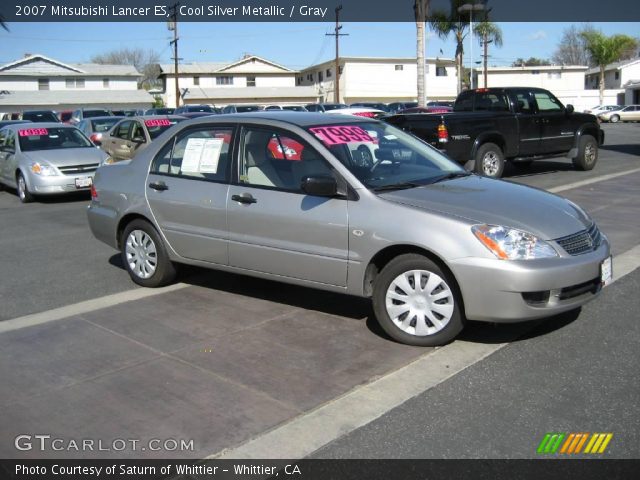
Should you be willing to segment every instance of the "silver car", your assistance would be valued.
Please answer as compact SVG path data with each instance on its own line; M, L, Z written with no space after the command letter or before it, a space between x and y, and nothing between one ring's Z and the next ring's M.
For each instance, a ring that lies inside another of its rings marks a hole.
M94 172L105 159L106 154L94 146L84 134L75 127L58 123L32 123L10 125L0 129L0 183L16 189L20 200L24 203L32 201L35 195L50 195L67 193L80 190L87 190L91 188Z
M450 342L462 329L466 319L499 322L514 322L545 317L579 307L599 294L603 284L612 278L609 241L582 209L566 199L537 189L469 174L431 146L383 122L354 116L285 112L258 112L241 115L223 115L184 122L167 131L133 161L99 167L87 216L94 236L119 250L133 282L153 288L173 281L176 263L190 264L371 298L377 319L390 337L408 344L430 346Z

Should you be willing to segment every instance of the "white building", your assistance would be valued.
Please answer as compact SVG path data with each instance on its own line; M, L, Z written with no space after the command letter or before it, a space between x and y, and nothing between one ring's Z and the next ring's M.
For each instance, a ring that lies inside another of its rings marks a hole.
M23 58L0 66L0 111L8 113L39 109L46 110L69 110L85 107L98 107L118 109L149 108L153 102L153 98L146 91L137 89L137 82L140 74L133 66L123 65L77 64L68 64L40 55L27 55Z
M624 95L618 103L627 105L632 104L640 104L640 58L622 61L610 64L605 67L605 89L616 89L620 90L624 89ZM585 88L590 89L599 89L600 70L598 66L590 69L586 73L585 84Z
M370 101L390 102L401 101L417 101L417 68L416 59L410 57L388 58L364 57L340 57L339 61L341 73L339 83L340 102L347 103ZM454 100L457 95L457 79L454 59L428 58L426 62L426 93L428 100ZM334 102L335 74L335 61L331 60L303 69L298 78L297 86L313 86L325 102Z
M318 96L313 88L296 88L296 77L299 72L254 55L247 55L240 60L233 62L211 63L207 62L180 64L178 68L178 86L182 97L181 104L212 104L216 106L224 106L230 104L270 104L275 103L304 104L317 102ZM175 72L173 64L160 65L164 93L163 98L166 106L175 106Z
M565 104L572 104L576 110L582 111L600 104L598 91L585 89L585 77L588 70L588 66L572 66L552 65L550 66L493 67L487 68L487 82L489 87L537 87L549 90L561 101ZM623 90L619 89L606 90L604 100L605 104L621 103ZM482 70L476 70L475 74L478 80L476 84L481 88L485 86Z

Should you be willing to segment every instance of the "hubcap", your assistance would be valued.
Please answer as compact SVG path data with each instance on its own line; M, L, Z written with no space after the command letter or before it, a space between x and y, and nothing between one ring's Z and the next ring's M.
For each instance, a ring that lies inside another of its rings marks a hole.
M498 157L495 152L487 152L484 156L482 161L482 165L483 171L487 176L495 176L499 170L499 166L500 162Z
M24 199L26 195L26 184L24 179L21 174L18 178L18 194L21 199Z
M127 238L125 250L126 260L130 270L137 276L143 279L150 278L155 272L157 265L157 252L156 247L151 237L145 232L141 230L133 230Z
M595 160L596 154L596 150L593 144L592 143L588 143L585 147L584 156L584 158L587 164L592 164Z
M397 327L409 335L424 336L432 335L443 329L451 320L454 310L454 299L452 291L443 278L432 272L424 270L412 270L401 274L394 279L389 286L386 293L386 310L390 318Z

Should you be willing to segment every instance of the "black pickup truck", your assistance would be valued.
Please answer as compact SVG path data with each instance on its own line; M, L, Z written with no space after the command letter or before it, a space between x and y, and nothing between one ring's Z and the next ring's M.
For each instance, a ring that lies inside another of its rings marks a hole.
M595 166L598 156L598 147L604 143L604 133L594 115L574 112L573 105L564 106L550 91L538 88L511 87L507 88L486 88L464 91L456 98L452 113L438 114L399 114L386 117L385 121L403 129L426 141L466 167L486 176L497 178L502 176L506 160L517 166L528 166L533 160L556 157L571 158L576 168L582 170L590 170Z

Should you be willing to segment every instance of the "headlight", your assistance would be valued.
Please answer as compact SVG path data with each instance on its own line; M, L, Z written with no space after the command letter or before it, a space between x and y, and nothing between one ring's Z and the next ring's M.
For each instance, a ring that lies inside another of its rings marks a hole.
M56 171L52 166L46 165L41 164L37 162L33 162L35 163L31 163L31 171L36 174L43 176L55 176L59 174Z
M106 164L111 164L115 163L114 159L110 156L109 156L103 161L103 165Z
M497 258L507 260L527 260L532 259L554 257L558 256L556 250L548 243L529 233L507 227L494 225L474 225L471 229L478 240L494 254Z

